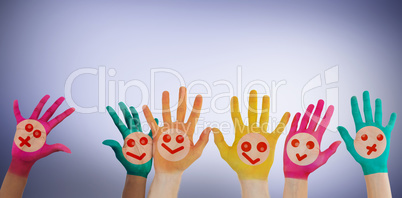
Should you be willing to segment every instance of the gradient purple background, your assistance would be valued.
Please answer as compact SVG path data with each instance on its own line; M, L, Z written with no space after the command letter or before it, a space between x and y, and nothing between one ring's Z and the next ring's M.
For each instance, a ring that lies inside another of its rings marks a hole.
M52 103L58 96L64 95L64 83L71 72L84 67L97 68L102 65L116 69L117 75L109 80L139 80L150 86L150 68L170 68L179 72L185 79L186 83L201 79L211 84L218 80L227 80L236 84L236 66L243 65L243 85L256 79L269 82L283 80L287 82L278 96L278 111L271 115L278 118L287 110L293 114L302 111L300 93L303 85L316 75L335 65L339 65L339 82L334 86L339 88L339 104L335 104L339 111L339 123L353 133L354 129L349 102L350 96L357 95L360 103L363 90L369 90L373 99L380 96L383 101L384 122L388 121L391 112L401 113L400 97L402 50L402 15L400 3L371 1L322 1L270 3L269 2L223 1L167 1L163 3L152 1L141 2L127 1L112 2L106 1L82 1L74 3L67 1L1 1L0 6L0 83L2 94L0 105L2 111L0 125L4 128L0 134L0 177L5 176L11 157L11 149L15 128L15 121L12 111L12 101L19 98L22 116L29 116L42 95L50 94ZM101 144L104 139L115 139L123 142L107 113L101 112L89 114L76 113L54 129L48 138L49 143L61 142L73 150L71 155L58 153L37 162L31 172L24 196L28 197L119 197L123 188L125 172L114 156L112 150ZM179 197L240 197L240 187L235 174L220 157L211 137L202 157L186 170L183 176ZM309 197L366 197L364 178L360 167L349 154L342 143L338 151L326 164L309 177ZM401 123L399 117L393 133L389 163L390 181L394 197L402 197L401 157ZM86 76L76 80L72 90L76 102L84 106L97 105L97 77ZM269 178L270 193L272 197L281 197L283 189L282 155L285 136L283 134L279 140L274 163ZM162 90L171 91L171 102L176 101L179 83L169 77L156 79L155 100L160 107ZM231 122L230 113L218 114L209 111L200 117L206 121ZM138 90L133 89L127 92L128 105L140 105L137 98ZM325 98L325 87L306 98L308 103L314 103L320 98ZM340 138L337 132L331 131L324 136L323 147ZM223 88L215 87L212 94L218 94L227 90ZM230 143L234 134L228 134L224 136ZM219 101L219 105L228 105L228 99ZM148 188L154 174L153 170L149 175ZM208 106L211 100L206 98L203 105ZM194 92L204 92L202 88L195 88ZM63 104L61 108L66 109L69 105ZM254 87L261 93L261 87Z

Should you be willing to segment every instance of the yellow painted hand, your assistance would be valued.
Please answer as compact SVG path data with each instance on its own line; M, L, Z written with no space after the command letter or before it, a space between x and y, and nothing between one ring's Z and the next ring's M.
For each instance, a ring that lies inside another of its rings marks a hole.
M165 91L162 96L162 105L163 113L162 113L164 124L161 128L158 126L153 117L152 114L147 106L143 106L144 114L151 129L153 134L153 154L155 165L155 173L178 173L182 172L190 166L194 161L200 157L208 141L211 128L207 128L202 132L198 141L195 145L193 142L193 134L200 114L202 103L202 96L198 95L194 102L193 109L187 122L184 122L187 107L186 106L187 97L185 87L180 87L179 98L177 113L177 121L172 123L169 100L169 92Z
M214 140L220 152L221 156L231 167L238 175L240 180L250 179L267 180L270 169L273 163L276 144L279 137L284 130L291 114L287 111L283 116L280 122L276 128L272 133L267 133L267 128L269 120L269 115L270 99L266 94L263 98L262 110L259 127L257 124L257 118L258 114L257 109L257 91L251 90L249 98L249 105L248 114L249 126L244 125L241 116L237 97L232 97L231 102L231 115L235 130L235 139L232 146L227 145L222 134L219 129L215 128L212 129L214 133Z

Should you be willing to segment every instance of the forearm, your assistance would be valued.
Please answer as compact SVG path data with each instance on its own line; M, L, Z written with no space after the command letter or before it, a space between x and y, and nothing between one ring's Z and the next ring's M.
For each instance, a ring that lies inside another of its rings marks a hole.
M308 194L308 181L303 179L285 178L285 184L283 196L285 198L307 198Z
M148 198L158 198L162 197L167 198L176 198L178 195L178 193L180 185L182 173L156 173L152 182L148 196Z
M146 180L146 178L139 176L131 175L127 175L124 189L122 195L123 198L145 198Z
M3 181L3 183L0 190L0 198L17 198L22 197L27 181L27 177L20 176L10 172L11 171L8 171Z
M367 191L368 198L380 198L378 197L384 198L388 198L392 197L392 196L388 175L388 173L374 173L376 174L365 175L365 179L366 183Z
M267 180L240 180L241 187L242 191L242 198L267 198L271 197L269 195L268 183Z

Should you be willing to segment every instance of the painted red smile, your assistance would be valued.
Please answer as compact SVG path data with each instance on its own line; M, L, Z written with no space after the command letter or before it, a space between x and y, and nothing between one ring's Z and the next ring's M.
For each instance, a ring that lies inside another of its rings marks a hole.
M166 144L162 143L161 146L166 149L169 153L174 154L184 149L184 146L181 146L173 150L169 148Z
M376 144L372 144L374 145L370 147L370 146L365 147L368 149L367 155L369 155L373 152L376 152L377 151L376 146Z
M256 160L251 159L251 157L249 157L244 151L242 154L250 163L254 165L255 164L259 162L260 160L260 158L254 159Z
M126 152L127 155L134 158L138 160L142 160L146 155L146 153L143 153L143 154L139 156L134 154L130 152Z
M300 161L304 160L307 156L307 154L305 154L301 156L297 153L296 156L299 161Z

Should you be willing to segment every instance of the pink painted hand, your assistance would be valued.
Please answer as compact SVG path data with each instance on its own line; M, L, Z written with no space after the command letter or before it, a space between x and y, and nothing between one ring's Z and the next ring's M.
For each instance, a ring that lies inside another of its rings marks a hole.
M41 99L28 120L22 117L19 109L18 100L15 100L13 105L15 117L17 122L17 127L14 139L14 143L12 149L12 161L9 170L10 172L23 177L28 177L30 169L36 161L49 155L55 152L61 151L71 153L70 149L65 146L65 145L57 143L49 146L46 142L46 138L50 131L57 125L67 117L74 112L75 108L69 108L61 114L49 121L49 120L64 100L64 97L60 97L44 114L39 120L38 118L43 107L49 98L51 96L47 95Z
M310 173L314 171L327 162L327 161L336 151L341 142L342 141L337 141L331 144L329 148L323 152L320 151L320 148L322 137L331 119L334 109L332 105L329 106L325 115L318 127L317 126L319 120L323 109L324 101L320 99L310 121L310 117L314 108L314 104L310 104L307 109L301 122L299 129L297 130L299 119L302 114L297 113L292 121L291 128L285 142L284 155L284 170L285 178L303 179L307 180Z

